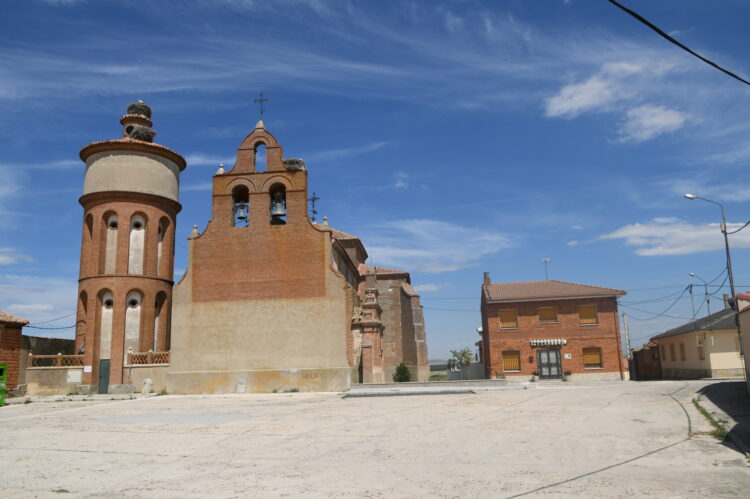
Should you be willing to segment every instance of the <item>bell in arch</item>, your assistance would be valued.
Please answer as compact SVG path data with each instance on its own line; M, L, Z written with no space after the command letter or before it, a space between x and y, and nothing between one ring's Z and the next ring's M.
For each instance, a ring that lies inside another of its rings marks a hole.
M235 216L237 221L247 222L248 218L248 203L237 203L235 206Z
M276 192L273 199L271 209L271 225L281 225L286 223L285 219L286 215L286 209L284 200L281 192Z

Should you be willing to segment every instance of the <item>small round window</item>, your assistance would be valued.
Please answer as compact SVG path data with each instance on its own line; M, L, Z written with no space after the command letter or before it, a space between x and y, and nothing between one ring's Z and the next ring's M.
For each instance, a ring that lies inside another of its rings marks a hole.
M111 309L113 305L113 300L108 298L104 302L104 307L107 309Z
M113 221L115 220L109 222L108 227L111 229L115 229L119 226L118 225L117 221Z
M128 303L131 308L135 308L139 305L138 300L134 299L131 299Z
M143 228L143 226L141 222L140 221L136 221L133 223L133 227L135 230L139 230Z
M125 131L126 133L126 134L130 135L134 128L131 124L130 126L126 127Z

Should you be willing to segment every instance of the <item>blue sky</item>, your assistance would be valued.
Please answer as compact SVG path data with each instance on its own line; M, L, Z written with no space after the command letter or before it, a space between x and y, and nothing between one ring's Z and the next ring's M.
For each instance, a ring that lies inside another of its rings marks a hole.
M425 307L430 358L445 358L450 350L475 343L482 271L489 271L495 282L544 279L543 257L550 258L550 278L628 289L620 310L628 313L635 345L693 315L687 292L664 316L646 320L663 311L691 281L690 271L710 282L725 267L717 206L681 198L687 191L724 202L732 225L750 219L750 184L744 174L750 162L750 89L681 51L605 1L270 1L237 0L168 2L36 0L0 3L0 226L0 309L40 323L75 311L82 211L79 205L83 170L77 151L89 142L120 136L119 118L128 103L140 98L152 106L156 141L184 154L189 165L182 178L176 271L184 271L187 235L195 223L203 228L210 217L210 179L219 162L232 163L236 148L259 117L252 100L262 90L270 98L264 122L285 148L285 156L306 159L311 187L321 198L317 209L335 227L362 237L374 265L408 269ZM747 78L750 73L746 53L750 4L738 0L717 2L629 0L625 3L697 51ZM731 236L738 292L750 289L748 267L749 229ZM72 329L25 330L27 334L72 336ZM722 276L713 285L712 311L720 306ZM73 317L43 325L69 327ZM703 302L703 289L694 289L696 308Z

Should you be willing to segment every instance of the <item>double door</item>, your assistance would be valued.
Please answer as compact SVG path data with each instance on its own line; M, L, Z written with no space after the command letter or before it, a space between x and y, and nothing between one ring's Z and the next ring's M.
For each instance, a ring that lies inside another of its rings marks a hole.
M549 379L562 378L561 354L559 349L539 349L537 352L537 357L538 371L540 379Z

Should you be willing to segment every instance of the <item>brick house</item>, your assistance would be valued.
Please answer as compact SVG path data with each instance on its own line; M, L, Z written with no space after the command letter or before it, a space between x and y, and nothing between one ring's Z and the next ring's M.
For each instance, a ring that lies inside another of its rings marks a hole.
M20 378L20 364L22 341L22 329L29 321L4 312L0 311L0 364L6 364L8 368L6 385L9 391L17 388Z
M500 374L510 378L517 377L526 379L536 372L542 378L562 378L564 372L570 371L572 380L622 380L625 368L620 341L617 299L627 293L620 290L554 280L500 283L493 283L485 272L481 298L482 330L482 354L488 379Z

